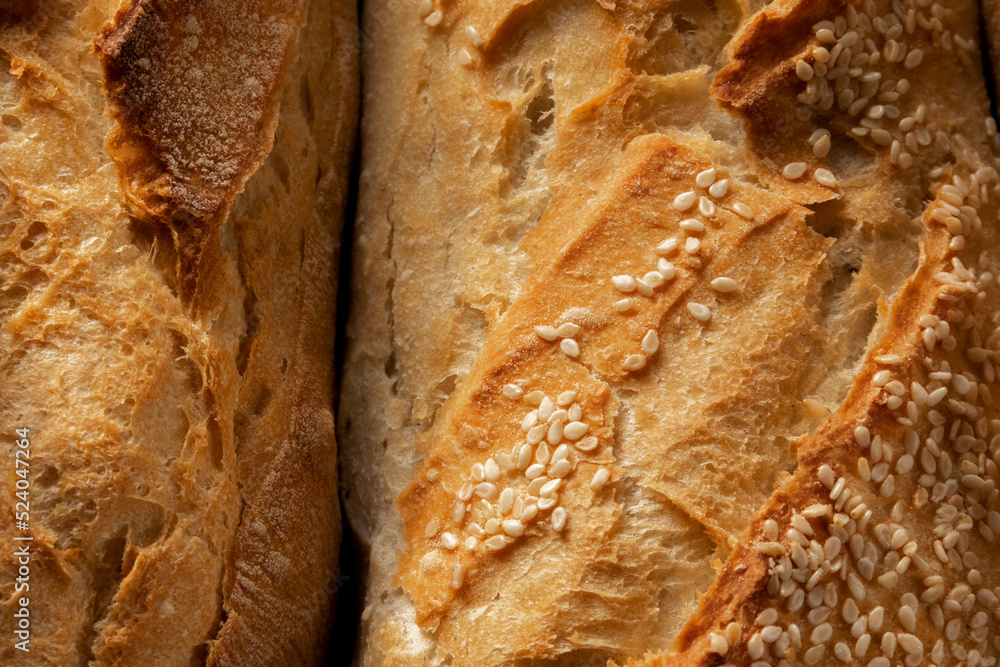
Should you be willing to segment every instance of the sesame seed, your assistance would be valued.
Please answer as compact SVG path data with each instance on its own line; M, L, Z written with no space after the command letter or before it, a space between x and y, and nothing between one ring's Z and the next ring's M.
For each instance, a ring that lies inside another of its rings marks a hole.
M764 642L770 644L775 642L781 636L782 630L780 627L773 625L769 625L761 630L761 637Z
M733 209L737 214L746 219L751 219L754 217L754 213L752 209L747 205L741 202L737 202L733 204Z
M556 407L553 401L547 396L543 396L538 408L538 417L540 422L548 422L548 421L554 412Z
M890 365L899 363L903 360L899 355L891 354L884 355L880 355L873 358L877 363Z
M503 392L504 396L510 399L515 400L521 397L524 393L522 389L516 385L512 384L506 384L503 388Z
M550 424L547 433L547 439L548 443L554 446L558 444L562 439L564 427L563 426L563 422L557 420Z
M659 346L659 340L658 335L655 329L650 329L646 334L642 340L641 347L644 353L651 355L657 351Z
M680 243L676 238L669 238L658 245L655 250L656 254L667 255L678 247Z
M475 494L482 498L489 500L497 495L497 489L494 484L487 482L479 483L475 488Z
M488 549L492 551L497 551L505 547L507 543L506 537L499 535L495 535L487 539L485 543Z
M540 337L547 341L555 341L558 337L558 332L556 328L548 325L539 325L534 328L534 332Z
M457 537L452 533L448 532L444 532L441 536L441 540L442 544L446 549L450 550L454 550L459 545L459 541Z
M551 466L548 471L548 476L551 478L562 478L572 470L572 462L566 459L562 459Z
M693 219L685 219L679 223L680 228L687 231L701 232L705 231L705 226L701 221L691 218Z
M797 179L803 176L808 166L805 162L796 162L795 163L791 163L785 166L782 172L785 178L791 180Z
M702 322L706 322L710 320L712 316L711 310L706 306L702 304L694 302L688 302L687 308L691 315L697 320Z
M612 277L611 281L613 286L619 291L625 293L629 293L635 291L636 287L635 279L631 276L627 275L619 275Z
M580 326L574 323L567 322L560 325L557 329L557 333L560 338L567 338L575 336L580 330Z
M833 629L831 623L823 623L814 629L810 637L811 642L815 644L823 644L830 640L833 633Z
M685 242L685 251L689 254L695 255L699 252L701 247L701 243L699 239L694 237L688 237Z
M467 48L462 48L459 52L457 57L460 64L464 66L469 66L474 62L474 58Z
M822 403L815 399L811 398L805 398L801 403L809 416L817 419L825 417L828 413L827 409Z
M709 187L709 193L712 197L721 198L725 196L728 192L730 182L729 179L723 179L716 182Z
M641 294L648 297L653 297L653 290L652 286L648 284L645 280L638 279L634 282L636 283L636 287Z
M457 564L454 568L451 581L451 585L453 589L457 590L461 588L463 583L464 577L464 570L461 564Z
M876 128L870 132L872 139L877 145L884 146L888 146L893 142L892 136L886 129Z
M561 341L560 346L561 351L568 356L574 358L578 357L580 353L580 349L578 343L574 340L570 338L566 338Z
M599 468L594 474L590 484L590 488L595 491L601 489L607 482L610 478L610 470L606 468Z
M661 286L664 284L665 280L664 276L658 271L650 271L644 275L641 281L637 281L637 285L641 282L647 284L652 288L656 288Z
M715 182L717 173L716 168L710 168L697 174L696 179L696 184L702 188L707 188Z
M529 465L525 471L525 477L530 480L533 480L542 476L545 472L545 466L541 464L536 463L536 464Z
M622 368L627 371L636 371L642 369L646 363L646 356L639 354L634 354L627 357L623 363Z
M729 649L728 641L722 636L713 632L714 633L709 633L709 638L710 652L725 656Z
M715 290L724 293L729 293L738 289L739 285L734 279L727 277L718 277L711 281L710 286Z
M783 545L777 542L770 541L768 542L760 542L755 545L755 550L770 556L776 557L784 555L787 550Z
M667 281L675 277L676 270L673 264L664 258L659 258L657 264L658 271Z
M838 180L832 172L824 168L815 169L814 176L815 180L821 185L832 188L836 187L838 184Z
M492 457L486 461L484 468L485 470L485 479L490 482L496 482L501 473L500 467Z
M706 217L713 217L716 213L717 209L715 203L710 199L706 197L701 197L699 201L699 212Z
M576 441L585 435L589 429L589 427L586 423L578 421L568 423L563 429L563 434L569 441Z
M542 486L539 491L539 495L542 497L550 497L554 495L562 485L563 481L562 479L551 479Z
M867 427L862 425L855 428L854 435L857 444L863 448L869 447L871 443L871 436Z
M627 298L616 301L614 305L615 310L622 313L630 311L634 307L634 303L632 299Z
M897 637L898 644L907 654L917 654L923 652L923 645L920 639L911 634L901 633Z
M764 626L774 625L778 619L778 612L772 608L768 608L756 616L755 622L757 625Z
M582 439L574 444L577 449L584 452L588 452L594 449L598 445L598 441L596 437L592 436L587 437Z
M683 212L689 210L696 202L698 195L693 191L688 191L677 196L673 203L673 208L678 211Z
M542 476L535 479L530 482L528 486L528 493L531 495L539 495L539 492L543 485L549 481L546 476Z
M501 493L498 502L498 506L500 510L501 514L508 514L513 507L515 499L513 489L507 487Z
M432 27L436 27L441 23L443 18L443 14L441 10L435 10L424 18L424 22L427 26Z
M813 145L813 152L816 157L821 159L826 157L828 155L831 148L831 140L829 132L820 137Z
M577 397L577 392L569 390L562 393L558 396L556 401L559 406L566 406L570 405L576 401Z
M904 62L904 67L907 69L913 69L921 64L923 57L923 51L920 49L912 49L906 56Z
M551 517L551 525L556 532L561 532L565 527L567 519L567 511L562 507L556 507L553 511Z
M813 67L803 60L799 60L796 64L795 71L798 78L803 81L807 82L813 79L815 73Z
M544 393L538 390L535 390L530 392L524 396L524 400L530 405L536 406L540 405L545 397Z
M829 466L824 464L818 470L818 476L821 482L828 488L832 488L836 481L834 472Z
M474 46L478 47L482 45L483 41L478 31L474 27L470 26L466 26L465 31L466 37L470 43Z
M509 519L503 521L501 525L504 532L509 536L516 537L523 535L525 527L519 520Z

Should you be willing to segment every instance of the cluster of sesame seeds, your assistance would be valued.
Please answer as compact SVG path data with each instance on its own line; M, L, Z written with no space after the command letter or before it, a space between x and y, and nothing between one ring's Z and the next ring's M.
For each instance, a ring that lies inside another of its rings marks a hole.
M615 289L625 294L637 291L644 296L652 297L655 289L676 277L676 267L667 257L680 250L690 255L698 256L703 248L700 236L707 231L706 222L697 218L686 218L679 223L679 227L686 235L683 241L673 237L665 239L654 249L658 257L656 269L644 275L641 279L626 275L614 275L610 281ZM707 195L700 195L695 191L686 191L676 196L672 207L683 214L696 206L698 213L710 221L717 213L716 200L722 200L730 191L730 182L728 178L720 178L716 168L709 168L698 173L695 179L697 187L707 191ZM644 367L648 356L655 353L657 345L652 345L648 333L642 345L643 354L631 354L623 361L623 370L636 371ZM693 318L701 322L709 322L712 317L712 309L707 305L691 301L686 307ZM711 281L710 286L718 293L730 293L738 290L739 285L733 278L722 276ZM733 210L744 219L754 218L753 211L745 204L737 202L732 205ZM615 302L615 309L621 313L627 313L634 308L634 302L629 297Z
M952 177L952 183L942 185L938 190L937 198L927 210L926 217L929 225L941 225L951 233L950 249L956 252L963 250L970 235L980 230L983 226L978 211L981 206L989 203L989 187L998 181L997 170L989 166L982 166L966 178L956 175ZM956 256L955 273L949 272L938 277L939 282L967 283L968 272L961 268L961 263ZM948 335L936 337L943 341ZM928 350L933 349L933 344L928 343Z
M717 168L709 168L696 175L696 186L708 193L700 195L696 190L686 191L676 196L672 205L675 210L682 213L689 211L697 205L696 210L703 216L707 218L713 218L717 211L717 200L723 200L729 192L730 182L728 178L719 179ZM753 211L744 204L738 202L732 204L733 210L742 217L749 219L753 218Z
M580 331L580 326L574 323L566 322L559 325L558 327L549 325L539 325L534 328L535 333L544 340L552 342L558 340L560 341L559 346L560 350L569 357L576 358L580 356L580 349L579 344L573 337L577 335Z
M597 437L589 434L590 429L574 390L563 391L554 399L539 390L527 392L516 384L506 384L502 390L504 397L513 401L522 401L532 408L525 415L520 425L524 440L513 447L512 451L493 454L485 462L473 464L466 479L456 495L451 520L453 526L447 531L439 519L433 519L425 526L425 536L450 552L461 548L474 552L478 550L499 551L526 534L530 526L540 526L543 514L548 513L548 525L554 532L562 532L567 525L568 513L559 503L559 492L575 470L581 457L595 451L599 444ZM595 492L610 479L610 470L602 467L596 470L589 484ZM465 570L459 563L453 571L452 585L456 590L463 585Z
M475 55L484 42L478 30L470 25L465 27L463 34L467 45L457 49L457 59L462 66L471 67L476 61ZM418 6L418 13L424 24L430 28L435 28L441 25L444 18L443 11L439 8L435 8L433 0L421 0Z
M925 356L921 367L908 369L901 354L885 353L873 356L877 368L871 377L875 410L886 410L892 421L876 432L867 422L855 426L852 440L861 454L853 468L836 471L832 465L820 465L815 474L827 494L812 505L793 512L783 527L774 518L766 520L752 548L769 558L767 593L773 604L758 615L752 629L733 622L709 635L709 650L724 656L739 645L757 667L772 665L861 664L871 667L969 665L993 667L1000 656L1000 583L992 571L979 569L984 560L993 568L1000 516L1000 419L988 419L1000 355L1000 328L983 335L985 287L998 281L989 271L978 274L953 255L952 270L935 276L939 286L937 311L919 316L914 324ZM971 164L965 177L956 176L937 188L937 199L928 206L928 219L948 227L954 236L974 234L982 226L977 212L998 180L994 169ZM932 170L932 177L941 178L941 170Z
M457 57L460 64L469 68L475 61L474 54L483 43L483 39L477 29L472 26L466 26L464 32L464 36L469 45L460 49Z
M815 47L795 64L795 74L805 85L805 90L798 95L803 119L835 110L855 122L850 132L855 138L867 137L878 146L889 148L891 163L904 170L910 169L920 151L935 141L947 148L949 139L946 133L934 131L928 123L926 104L918 104L914 113L908 115L900 108L911 87L909 80L902 75L917 69L924 62L926 50L934 44L947 51L955 50L964 63L971 64L970 54L975 54L976 42L952 33L947 26L951 10L940 3L929 0L893 1L885 15L879 12L874 0L867 0L856 4L849 4L843 14L813 25ZM831 149L830 131L820 130L810 138L813 154L822 160ZM785 177L794 180L805 174L805 163L791 163L784 168ZM831 188L836 186L836 178L827 170L815 170L816 182Z
M443 17L443 13L441 9L435 8L432 0L421 0L418 6L418 12L424 23L429 27L436 27L441 24Z

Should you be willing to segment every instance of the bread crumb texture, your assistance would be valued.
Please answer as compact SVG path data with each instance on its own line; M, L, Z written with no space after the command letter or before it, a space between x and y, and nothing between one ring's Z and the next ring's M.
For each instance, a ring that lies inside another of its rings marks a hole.
M356 91L352 69L353 11L347 3L286 1L241 3L175 0L46 0L29 9L0 4L0 344L0 422L8 434L0 448L9 466L0 500L3 516L14 516L13 430L25 426L31 432L31 653L23 656L6 641L0 648L0 662L51 665L313 664L325 645L340 534L330 393L336 256ZM18 603L12 521L0 525L0 615L9 619Z
M997 137L982 70L977 3L927 0L863 0L415 1L402 4L374 0L363 15L365 98L360 204L354 242L351 312L339 423L347 516L371 552L360 661L369 665L908 665L995 665L1000 657L1000 489L1000 417L993 397L1000 340Z

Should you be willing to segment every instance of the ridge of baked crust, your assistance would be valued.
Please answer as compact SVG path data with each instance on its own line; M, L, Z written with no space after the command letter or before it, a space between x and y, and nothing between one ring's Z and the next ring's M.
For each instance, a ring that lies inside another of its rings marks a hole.
M131 216L169 228L177 250L177 275L183 297L193 300L199 281L211 281L210 271L202 267L202 255L225 220L235 198L271 151L278 118L278 98L294 53L292 48L305 8L305 0L257 0L237 6L220 0L125 0L96 43L103 66L110 113L118 123L107 139L108 152L117 163Z

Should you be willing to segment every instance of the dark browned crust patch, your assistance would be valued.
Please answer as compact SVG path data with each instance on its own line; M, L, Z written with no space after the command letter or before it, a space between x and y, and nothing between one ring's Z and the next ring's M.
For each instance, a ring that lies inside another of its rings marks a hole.
M219 0L126 0L96 43L104 70L110 112L119 124L108 137L108 150L117 165L131 216L169 228L178 254L174 268L184 301L198 305L197 292L208 292L212 277L204 267L208 243L225 220L234 199L271 150L277 117L277 100L292 54L292 46L302 14L303 0L254 0L237 4Z

